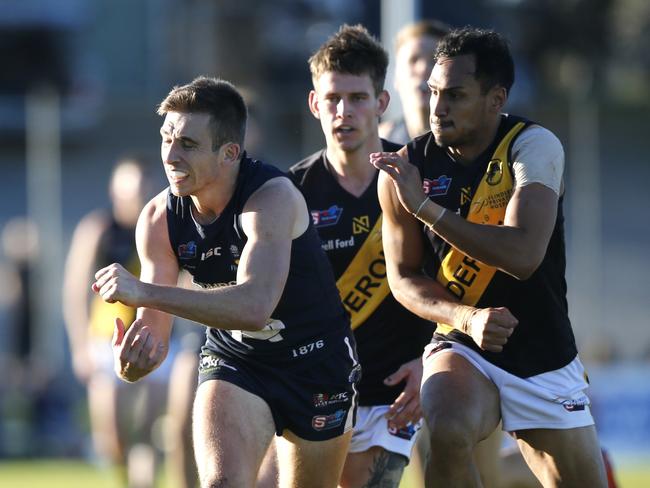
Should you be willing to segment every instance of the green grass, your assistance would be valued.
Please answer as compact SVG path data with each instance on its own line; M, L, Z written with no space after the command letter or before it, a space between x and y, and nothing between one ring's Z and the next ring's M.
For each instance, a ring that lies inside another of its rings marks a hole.
M7 488L122 488L115 473L108 470L101 470L94 466L81 461L67 460L27 460L25 461L0 461L0 487ZM650 488L650 466L638 466L616 471L620 488ZM409 473L407 473L400 488L422 488L412 483ZM161 483L161 488L165 488L164 479Z

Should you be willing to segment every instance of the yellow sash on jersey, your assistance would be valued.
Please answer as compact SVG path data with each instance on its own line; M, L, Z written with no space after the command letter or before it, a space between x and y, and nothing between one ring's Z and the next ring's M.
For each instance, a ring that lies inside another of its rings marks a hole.
M503 138L492 157L471 201L470 209L466 218L469 222L481 224L496 225L502 225L504 220L506 208L513 190L513 177L509 166L508 155L510 144L513 139L526 125L522 122L518 122ZM496 268L472 259L451 246L449 251L442 262L436 279L464 304L469 305L475 305L484 293L496 272ZM438 323L437 332L445 334L451 331L453 327L447 324Z
M389 293L389 288L386 273L386 265L383 251L381 234L382 216L380 215L375 225L352 261L336 283L344 306L350 314L352 330L363 323L379 306Z

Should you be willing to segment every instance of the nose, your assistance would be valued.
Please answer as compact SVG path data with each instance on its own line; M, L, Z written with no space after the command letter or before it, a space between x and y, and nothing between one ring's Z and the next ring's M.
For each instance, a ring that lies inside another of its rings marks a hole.
M163 162L168 165L172 165L178 162L179 160L176 141L167 144L163 143L161 145L161 158Z
M432 92L430 96L430 112L437 117L445 117L448 113L448 106L445 102L443 97L438 93Z
M346 102L345 98L341 98L337 104L336 107L336 116L340 118L345 118L345 117L350 115L350 104Z

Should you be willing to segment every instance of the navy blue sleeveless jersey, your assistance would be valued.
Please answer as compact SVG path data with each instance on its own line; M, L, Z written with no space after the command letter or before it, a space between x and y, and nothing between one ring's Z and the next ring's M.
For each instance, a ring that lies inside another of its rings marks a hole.
M308 229L292 242L289 274L282 296L265 329L256 332L223 330L215 328L207 328L206 347L224 358L255 360L278 365L319 358L328 352L328 338L334 339L349 334L349 322L339 298L332 272L315 230L310 222ZM180 266L192 275L194 283L203 288L213 288L235 284L239 258L248 239L240 226L240 216L249 197L268 180L287 175L277 168L249 158L243 155L234 193L224 210L215 222L207 225L200 225L192 216L190 197L178 197L169 192L167 199L167 218L170 243Z
M363 372L359 386L359 404L363 406L384 405L391 404L404 388L402 384L390 387L384 384L383 380L403 364L420 356L425 346L431 339L435 327L433 323L419 318L401 306L389 291L381 241L381 210L377 194L377 176L362 195L358 198L343 189L334 176L324 149L291 166L289 173L304 194L314 222L334 271L345 308L350 313L358 353ZM383 151L396 151L402 146L382 140Z

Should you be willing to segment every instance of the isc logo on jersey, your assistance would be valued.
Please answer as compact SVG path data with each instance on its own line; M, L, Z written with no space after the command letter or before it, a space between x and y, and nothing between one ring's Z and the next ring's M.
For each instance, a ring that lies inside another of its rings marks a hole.
M334 413L329 415L320 415L312 417L312 426L316 431L332 429L340 426L344 422L346 410L339 410Z

